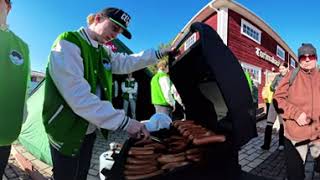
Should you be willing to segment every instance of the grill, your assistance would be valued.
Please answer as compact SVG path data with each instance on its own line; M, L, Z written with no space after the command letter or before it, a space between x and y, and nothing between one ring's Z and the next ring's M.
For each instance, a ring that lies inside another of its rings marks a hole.
M191 119L212 131L226 136L226 141L221 143L206 145L205 163L197 163L179 168L151 179L199 179L203 180L210 179L223 180L234 179L239 180L242 173L241 168L238 163L238 150L252 138L257 136L255 121L255 110L252 104L251 94L244 75L243 71L239 62L223 42L217 33L208 25L201 23L194 23L187 34L175 48L179 50L177 54L171 54L169 57L170 77L179 93L185 106L185 111L186 119ZM119 155L115 157L115 164L108 174L109 179L114 179L118 180L123 179L124 164L127 158L129 148L133 145L133 140L129 139L124 145ZM162 138L173 132L173 130L156 132L155 136Z

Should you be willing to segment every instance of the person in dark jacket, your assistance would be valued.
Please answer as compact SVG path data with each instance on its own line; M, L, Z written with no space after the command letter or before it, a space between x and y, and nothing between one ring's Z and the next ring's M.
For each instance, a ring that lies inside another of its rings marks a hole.
M279 133L279 145L278 149L281 150L285 149L284 148L284 129L281 116L279 116L278 115L274 107L274 105L272 102L270 105L269 111L267 115L267 125L265 129L264 144L260 147L265 150L269 150L271 142L272 132L272 128L278 116L279 119L280 126ZM272 82L270 87L270 91L275 92L277 87L279 83L287 73L288 69L288 65L285 61L284 63L280 64L279 69L279 74L277 75L276 76Z

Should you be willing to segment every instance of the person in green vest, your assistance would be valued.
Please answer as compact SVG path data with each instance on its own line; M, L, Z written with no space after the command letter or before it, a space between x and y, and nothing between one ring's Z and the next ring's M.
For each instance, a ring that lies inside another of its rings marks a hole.
M124 82L121 83L121 87L123 100L123 110L124 108L126 115L128 112L128 107L130 103L130 105L131 116L134 120L136 117L136 113L135 115L136 109L136 103L138 88L138 84L134 77L133 79L131 72L129 75L128 73L128 78L126 78Z
M112 74L128 74L156 63L165 55L172 51L168 48L159 50L150 49L136 54L128 55L120 53L115 53L103 44L122 34L129 39L131 39L131 34L127 28L131 18L127 13L120 9L116 8L107 8L95 14L90 14L87 19L88 27L83 27L76 31L66 32L60 34L54 43L50 52L48 66L46 70L46 78L44 102L42 115L45 128L49 139L53 165L53 176L55 180L85 180L87 176L91 158L94 141L96 136L95 132L97 128L111 131L120 130L126 131L132 138L149 138L149 132L146 130L145 125L134 119L128 117L123 110L119 110L114 108L111 101L112 97Z
M26 107L27 91L28 81L30 81L30 73L29 52L28 45L10 30L7 24L7 16L11 9L11 0L0 0L0 82L2 86L0 90L0 116L1 114L0 123L0 179L2 179L6 165L7 165L11 149L12 142L16 140L20 133L22 124L27 115Z
M151 80L151 96L152 104L154 105L156 113L163 113L169 115L171 118L173 112L175 111L175 100L172 94L171 87L172 83L169 77L168 72L168 66L167 62L164 61L160 61L157 65L158 70Z

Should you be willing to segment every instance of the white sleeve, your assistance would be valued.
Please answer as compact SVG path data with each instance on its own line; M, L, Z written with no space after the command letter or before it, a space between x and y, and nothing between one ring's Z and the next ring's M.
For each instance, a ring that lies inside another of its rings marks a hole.
M138 88L138 83L136 81L134 87L132 91L133 94L137 94Z
M159 51L155 51L154 49L151 49L135 54L128 55L123 53L115 53L107 47L105 47L106 50L111 57L112 69L112 73L117 74L128 74L133 72L144 68L151 65L156 64L161 57L159 54Z
M172 83L171 89L171 93L176 101L182 106L183 106L182 100L178 92L173 84Z
M170 105L170 106L174 107L175 105L175 101L171 93L170 86L170 81L169 77L165 76L160 78L159 79L159 83L163 94L165 99Z
M122 81L121 86L122 93L126 93L127 92L127 88L125 86L125 82L123 82Z
M61 94L64 99L73 111L75 113L86 120L95 125L99 127L111 130L115 130L122 126L122 125L127 119L125 115L124 111L114 109L112 105L109 101L102 101L99 97L89 91L92 89L86 79L84 79L84 72L83 61L80 55L80 49L74 44L64 40L60 40L57 44L51 51L50 55L49 72L57 88Z
M114 91L114 97L118 97L118 91L119 93L118 87L119 89L118 85L118 82L116 81L114 81L113 86L114 84L114 89L115 93Z

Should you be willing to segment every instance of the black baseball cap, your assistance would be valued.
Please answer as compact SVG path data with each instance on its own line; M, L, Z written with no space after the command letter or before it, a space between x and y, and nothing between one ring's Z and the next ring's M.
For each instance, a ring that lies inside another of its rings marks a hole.
M128 26L131 19L130 15L122 10L117 8L106 8L101 11L102 14L107 17L113 22L120 26L123 30L122 34L126 37L126 38L131 39L132 35L131 34L128 30Z

